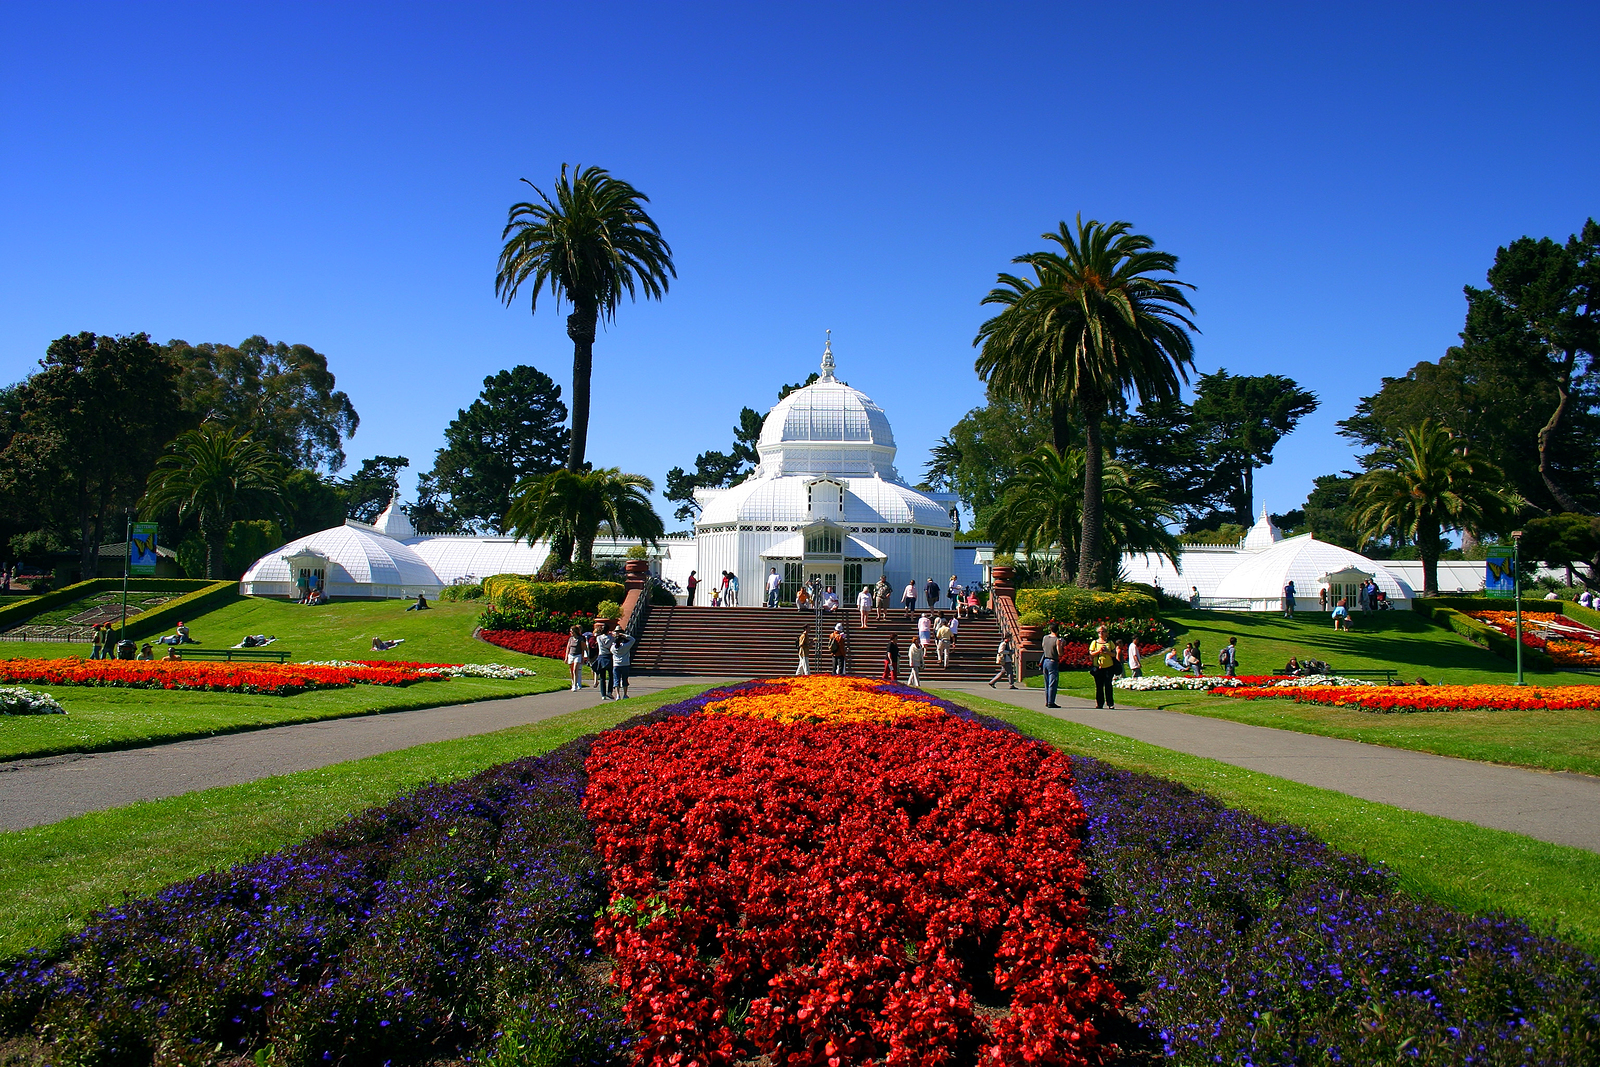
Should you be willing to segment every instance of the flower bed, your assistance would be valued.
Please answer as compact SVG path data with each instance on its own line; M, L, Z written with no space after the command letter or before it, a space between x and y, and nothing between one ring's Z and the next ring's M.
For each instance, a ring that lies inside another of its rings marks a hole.
M1547 687L1499 685L1368 686L1359 690L1349 686L1308 684L1300 688L1252 687L1223 690L1222 695L1243 699L1288 698L1302 702L1324 704L1380 713L1494 710L1571 710L1600 708L1600 686L1584 685Z
M1575 667L1600 667L1600 631L1560 615L1535 614L1524 612L1522 623L1522 642L1527 647L1546 652L1556 666ZM1515 640L1516 620L1513 611L1470 611L1469 617L1493 627L1502 634Z
M723 1066L761 1056L789 1065L994 1063L1082 1064L1103 1062L1102 1024L1121 1000L1095 963L1077 851L1083 812L1074 796L1068 758L1047 746L946 714L947 707L896 686L818 677L736 688L700 702L698 713L600 736L591 751L586 809L611 880L611 903L596 924L596 941L612 953L628 1019L642 1034L637 1063Z
M366 667L408 670L427 677L462 677L511 680L537 676L537 672L529 668L494 664L445 664L392 661L309 661L308 665L340 667Z
M1090 667L1088 643L1063 642L1057 666L1061 669L1069 669L1086 670ZM1140 642L1141 655L1146 657L1165 648L1164 644L1149 642Z
M51 685L115 687L145 689L190 690L288 696L311 690L346 687L358 684L402 686L425 680L427 676L412 670L369 666L329 667L300 664L247 664L201 661L95 661L76 658L48 660L0 660L0 681Z
M479 635L482 639L499 647L526 654L558 659L564 659L570 634L523 630L480 630Z
M0 687L0 715L66 714L65 708L51 695L19 687Z

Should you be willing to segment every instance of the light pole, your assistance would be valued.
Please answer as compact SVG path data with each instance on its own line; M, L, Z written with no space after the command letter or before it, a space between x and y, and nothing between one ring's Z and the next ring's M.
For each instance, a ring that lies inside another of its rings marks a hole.
M1516 668L1516 686L1524 686L1521 600L1520 602L1520 561L1519 554L1522 531L1512 531L1511 537L1513 541L1513 568L1515 616Z
M126 639L126 625L128 590L128 580L131 563L131 509L126 514L125 552L123 582L121 619L118 644L120 653L120 646Z

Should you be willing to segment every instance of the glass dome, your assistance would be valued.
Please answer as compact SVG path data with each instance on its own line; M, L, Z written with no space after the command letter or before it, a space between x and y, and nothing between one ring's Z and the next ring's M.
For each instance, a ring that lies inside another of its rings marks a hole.
M828 474L861 477L878 475L891 480L899 480L893 465L896 448L888 420L882 409L866 395L835 379L831 342L825 349L819 381L788 394L767 416L757 445L760 461L756 477L791 474Z

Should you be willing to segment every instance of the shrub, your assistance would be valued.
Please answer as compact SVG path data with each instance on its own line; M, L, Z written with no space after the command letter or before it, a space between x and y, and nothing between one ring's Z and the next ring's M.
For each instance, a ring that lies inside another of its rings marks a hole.
M609 599L599 603L594 615L598 619L615 620L619 618L621 613L621 605L618 601Z
M484 592L482 583L462 583L446 586L439 595L439 600L450 602L470 601L481 598Z
M648 558L648 554L643 545L636 545L629 548L626 553L626 558L632 560L642 560Z
M489 605L480 614L478 625L484 630L516 630L567 633L574 624L588 630L595 616L587 613L578 612L574 613L500 608Z
M1048 624L1049 619L1043 612L1036 610L1030 610L1019 615L1018 621L1019 625L1026 626L1044 626Z
M669 589L659 583L651 583L649 594L651 606L674 606L678 603L676 595Z
M1156 597L1144 592L1126 588L1110 593L1090 591L1069 587L1042 589L1023 589L1016 593L1015 600L1019 613L1040 612L1048 619L1064 623L1082 623L1142 616L1153 616L1157 610Z
M603 600L621 601L626 591L622 583L597 581L537 582L521 576L498 575L483 580L484 594L496 608L569 613L580 612L592 615Z

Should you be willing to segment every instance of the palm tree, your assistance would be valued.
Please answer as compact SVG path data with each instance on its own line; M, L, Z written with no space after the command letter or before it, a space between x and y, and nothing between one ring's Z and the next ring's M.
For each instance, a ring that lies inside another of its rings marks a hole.
M1049 405L1056 450L1064 455L1071 441L1071 415L1076 414L1083 424L1086 460L1077 581L1090 589L1104 584L1102 519L1104 482L1102 422L1113 403L1131 391L1142 401L1175 399L1193 361L1191 306L1183 291L1192 285L1154 276L1174 272L1178 257L1154 249L1150 237L1131 233L1130 223L1084 222L1079 215L1075 234L1064 221L1057 232L1041 235L1061 248L1016 257L1034 270L1032 281L1005 272L982 303L1003 305L1003 310L981 326L973 345L981 347L976 370L997 392L1020 400Z
M584 471L593 347L598 321L613 319L624 292L632 299L640 289L647 298L661 299L675 273L670 247L662 238L658 227L641 206L650 199L626 182L613 178L602 167L572 168L563 163L552 199L523 178L540 197L540 202L519 202L510 207L496 277L496 294L509 307L525 283L530 283L530 310L536 310L537 296L546 285L558 304L567 299L573 308L567 319L567 331L575 346L571 399L572 428L567 467L572 472Z
M247 435L210 423L180 435L157 462L148 480L141 508L147 518L175 508L180 519L194 517L206 546L207 577L221 579L226 538L235 520L280 510L283 505L284 472L274 455Z
M585 572L592 567L594 541L603 527L611 536L640 537L654 544L664 533L664 523L651 505L647 495L655 489L652 480L642 475L621 473L617 467L577 473L564 469L524 481L514 491L504 520L511 535L532 542L541 538L563 538L576 547L576 562Z
M987 516L985 532L1001 551L1021 550L1027 554L1052 546L1058 551L1058 575L1064 582L1074 581L1079 563L1086 464L1082 449L1069 449L1063 454L1048 444L1021 458L1015 474L1002 484L997 505ZM1175 562L1180 545L1168 526L1178 518L1169 503L1161 497L1159 486L1136 470L1113 460L1103 464L1102 537L1111 544L1132 552L1155 553ZM1114 575L1109 566L1096 579L1106 585Z
M1524 501L1506 488L1502 470L1487 460L1470 457L1449 431L1428 419L1404 431L1399 448L1388 453L1384 465L1357 478L1351 486L1351 502L1355 509L1351 522L1363 545L1392 533L1415 543L1423 565L1424 596L1438 593L1437 570L1440 537L1447 530L1470 530L1475 534L1512 516Z

